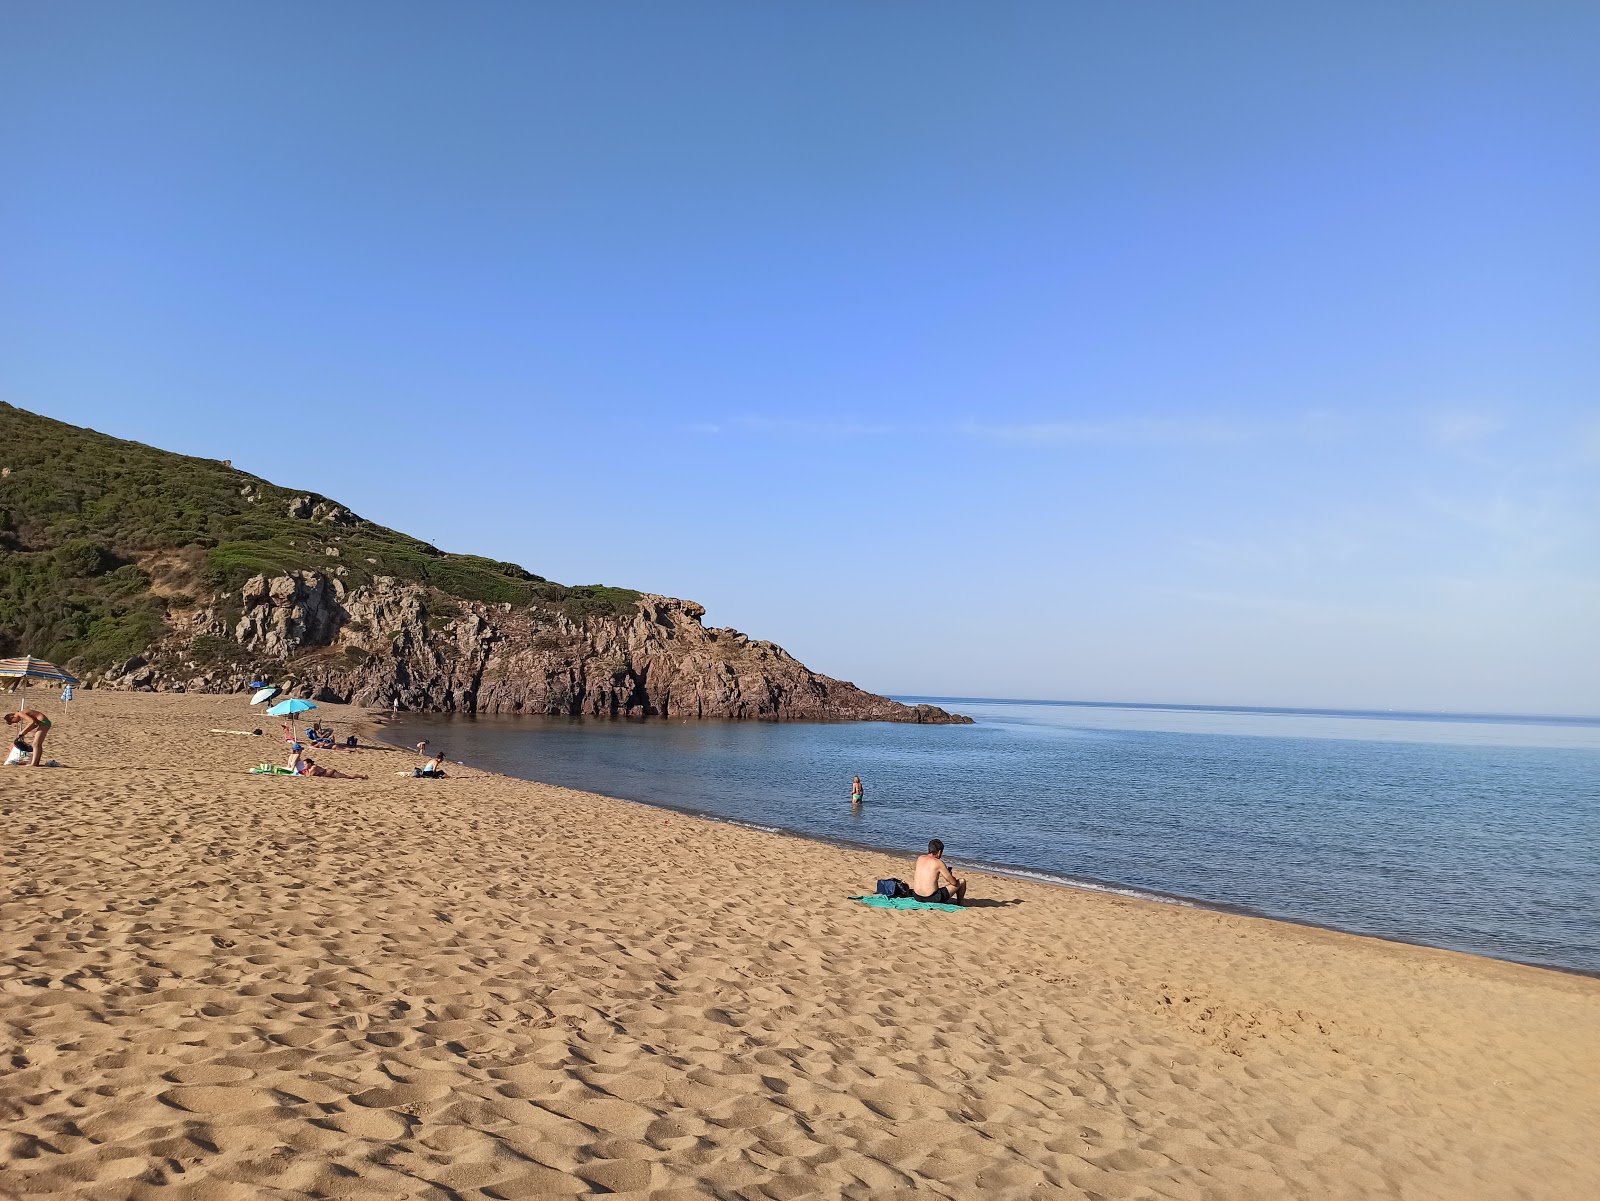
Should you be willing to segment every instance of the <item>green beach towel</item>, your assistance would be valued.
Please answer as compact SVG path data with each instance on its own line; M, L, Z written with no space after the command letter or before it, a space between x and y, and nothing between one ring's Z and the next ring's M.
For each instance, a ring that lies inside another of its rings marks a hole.
M262 764L247 770L252 774L275 775L293 775L296 774L286 767L267 764Z
M904 910L921 910L945 912L961 912L964 906L936 903L924 903L911 898L892 899L881 895L866 895L851 898L874 908Z

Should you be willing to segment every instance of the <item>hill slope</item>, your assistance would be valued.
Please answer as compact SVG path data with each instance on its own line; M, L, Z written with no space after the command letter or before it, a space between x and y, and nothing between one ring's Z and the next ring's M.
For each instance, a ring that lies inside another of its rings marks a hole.
M558 585L511 563L449 553L361 518L323 495L286 489L217 461L181 456L0 405L0 655L28 653L71 664L95 682L130 687L240 691L254 677L271 678L302 694L366 703L450 711L963 721L931 706L905 706L810 671L774 644L702 625L700 605L620 588Z

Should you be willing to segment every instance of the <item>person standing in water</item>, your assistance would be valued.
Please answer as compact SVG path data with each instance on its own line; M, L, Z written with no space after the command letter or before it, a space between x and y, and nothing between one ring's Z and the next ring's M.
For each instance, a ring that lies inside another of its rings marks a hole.
M864 788L861 779L858 775L853 777L851 800L852 805L860 805L864 798Z

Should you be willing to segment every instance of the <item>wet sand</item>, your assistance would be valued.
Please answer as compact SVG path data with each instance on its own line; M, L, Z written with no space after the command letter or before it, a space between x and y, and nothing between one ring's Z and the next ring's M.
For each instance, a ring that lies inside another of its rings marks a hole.
M526 1198L612 1192L634 1197L1585 1198L1600 1192L1600 981L1260 919L978 876L973 910L952 915L873 910L847 900L908 863L463 769L438 782L408 778L416 757L385 749L314 756L370 782L250 777L248 766L281 757L276 725L232 698L85 693L65 707L39 689L31 702L58 720L47 748L63 769L3 768L0 930L0 1196L116 1198ZM265 738L207 732L262 726ZM361 715L324 706L337 724Z

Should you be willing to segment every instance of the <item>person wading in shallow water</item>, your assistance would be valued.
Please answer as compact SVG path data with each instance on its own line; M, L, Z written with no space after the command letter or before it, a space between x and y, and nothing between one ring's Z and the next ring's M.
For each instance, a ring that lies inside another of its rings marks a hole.
M968 885L953 875L942 859L944 845L940 839L931 839L928 852L915 860L913 880L911 885L915 900L924 903L962 904Z
M23 728L14 740L26 742L29 735L33 733L31 765L36 766L43 764L43 750L45 741L52 724L51 720L42 713L32 709L22 709L4 716L8 725L23 724Z
M851 798L852 805L860 805L864 798L864 787L860 778L857 774L853 779Z

